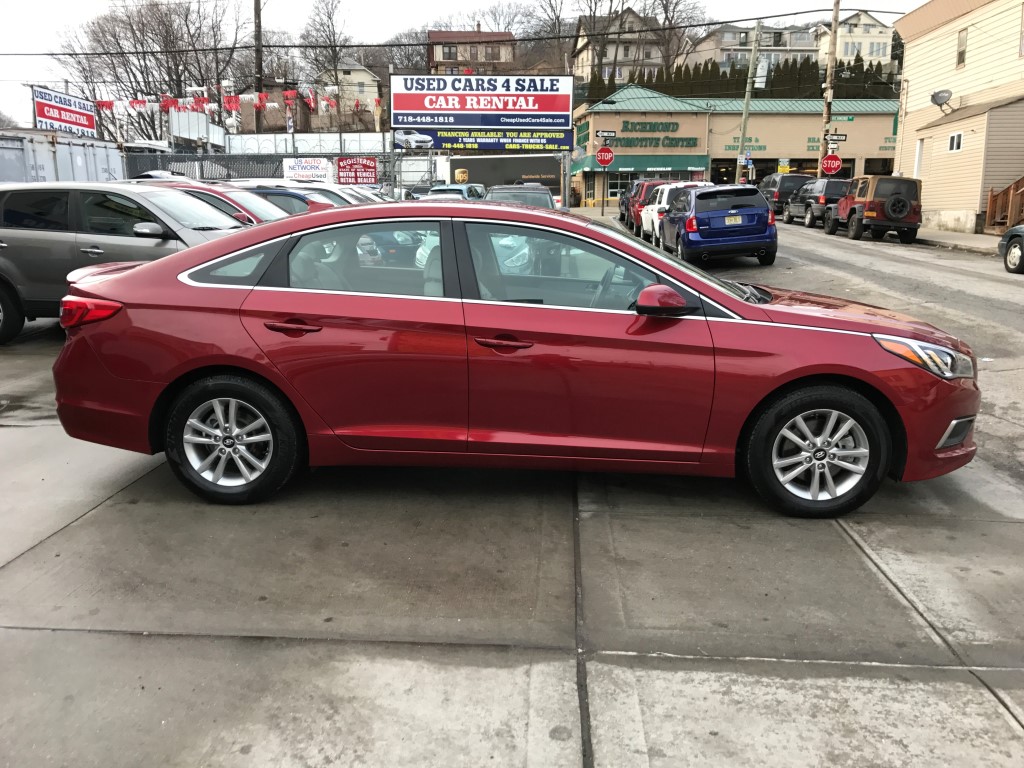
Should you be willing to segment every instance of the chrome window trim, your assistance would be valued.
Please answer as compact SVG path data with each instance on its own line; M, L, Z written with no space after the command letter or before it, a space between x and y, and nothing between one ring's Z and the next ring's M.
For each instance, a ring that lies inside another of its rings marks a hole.
M665 274L649 264L625 253L612 251L617 255L644 269L652 272L672 285L690 293L694 293L701 301L705 301L725 313L739 319L738 315L699 291L684 284L675 278ZM605 244L584 238L576 233L571 232L551 226L531 223L505 221L498 219L460 217L453 217L452 221L464 223L491 223L525 227L553 232L560 235L596 245L611 250ZM534 305L549 308L562 305ZM485 302L490 303L504 304L507 302ZM711 284L701 280L711 287L716 287ZM566 307L570 309L579 309L575 307ZM626 243L631 241L623 239Z
M275 286L254 286L249 290L258 291L315 294L335 296L357 296L373 298L382 298L405 299L450 302L461 302L461 299L444 297L422 296L403 294L391 294L354 291L297 288L283 288Z
M539 304L530 302L500 301L477 299L462 299L464 304L510 307L519 307L531 309L541 309L565 311L574 311L606 314L625 315L636 317L640 316L637 312L629 310L619 310L585 307L577 307L558 305ZM659 319L674 320L706 320L705 315L690 315L677 317L662 317Z

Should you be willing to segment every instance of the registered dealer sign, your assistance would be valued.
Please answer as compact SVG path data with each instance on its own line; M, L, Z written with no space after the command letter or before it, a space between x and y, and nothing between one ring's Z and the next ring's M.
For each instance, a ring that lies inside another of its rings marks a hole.
M838 155L832 154L828 154L821 160L821 168L824 173L828 175L832 175L838 172L842 167L842 160Z

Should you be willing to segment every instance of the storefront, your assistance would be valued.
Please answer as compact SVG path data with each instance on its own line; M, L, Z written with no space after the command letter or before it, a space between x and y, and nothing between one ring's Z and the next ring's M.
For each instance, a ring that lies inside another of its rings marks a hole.
M734 183L738 164L745 179L751 182L777 171L816 174L821 143L822 101L805 99L752 99L744 151L741 159L739 129L743 104L741 99L674 98L637 86L626 86L607 100L578 108L575 114L577 152L573 167L573 184L581 191L584 205L615 199L637 178L676 180L710 180L716 183ZM897 100L835 100L831 132L839 136L835 152L844 160L839 176L892 173L895 154ZM606 145L616 154L613 162L606 170L596 162L596 151Z

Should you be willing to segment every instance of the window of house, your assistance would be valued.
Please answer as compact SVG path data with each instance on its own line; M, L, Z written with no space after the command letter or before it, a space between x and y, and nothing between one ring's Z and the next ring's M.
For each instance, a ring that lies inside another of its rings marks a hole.
M633 24L631 23L626 23L625 28L626 32L632 32L633 30Z
M651 59L653 55L652 49L650 48L645 48L644 51L644 59Z
M736 40L736 32L724 32L722 35L722 40L724 41L731 42Z
M478 61L478 46L473 45L469 47L470 55L469 57L471 61Z
M627 44L623 46L623 56L625 57L629 57L630 55L631 46Z
M500 50L498 45L487 45L484 47L485 61L500 61Z
M739 44L744 46L748 44L748 32L743 32L739 34Z
M783 44L783 32L775 32L772 36L772 47L781 47Z
M959 31L958 36L957 48L956 65L958 67L965 66L966 60L967 35L968 31L966 28Z
M351 70L342 70L342 75L345 76L349 76L352 74Z
M869 23L867 23L863 25L863 30L865 33L869 33L874 31L874 25Z
M365 92L365 83L363 82L358 82L357 85L357 93L360 94L364 94Z
M962 148L962 131L949 135L948 151L953 152L960 151Z
M444 74L452 75L456 75L460 73L460 69L457 67L446 67L444 70Z
M457 45L442 45L442 60L457 60Z

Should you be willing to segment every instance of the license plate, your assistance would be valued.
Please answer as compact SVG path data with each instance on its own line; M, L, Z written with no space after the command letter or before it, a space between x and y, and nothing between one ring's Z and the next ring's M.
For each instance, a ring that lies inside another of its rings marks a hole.
M725 216L725 225L737 225L742 224L743 217L739 215L735 216Z

